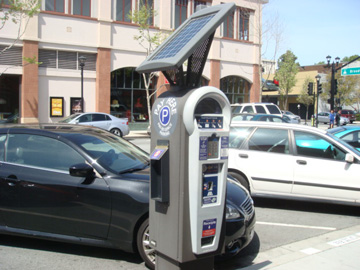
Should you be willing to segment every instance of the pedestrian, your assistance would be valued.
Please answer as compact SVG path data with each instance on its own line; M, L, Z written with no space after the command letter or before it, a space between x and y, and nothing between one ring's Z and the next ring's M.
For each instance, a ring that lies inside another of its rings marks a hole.
M336 114L335 118L336 124L339 128L340 125L340 118L341 110L339 110Z
M334 112L335 111L331 110L329 116L330 128L333 128L334 126L335 117L336 117Z

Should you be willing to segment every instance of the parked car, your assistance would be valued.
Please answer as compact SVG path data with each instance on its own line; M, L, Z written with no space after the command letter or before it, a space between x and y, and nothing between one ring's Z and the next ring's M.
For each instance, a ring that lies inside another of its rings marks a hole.
M341 139L355 148L360 151L360 126L344 126L340 127L337 127L329 130L328 132Z
M272 103L240 103L242 104L236 103L238 104L232 104L231 106L232 110L232 114L234 115L242 113L261 114L272 114L280 116L282 116L282 114L278 106Z
M149 245L148 237L149 195L149 154L123 139L104 130L88 126L61 124L31 124L26 125L5 125L0 128L0 233L17 235L89 245L122 249L128 252L139 252L145 263L154 269L155 252ZM255 219L255 211L252 199L247 191L235 181L228 179L227 183L225 251L227 255L236 254L251 241L254 233Z
M249 114L245 113L243 114L239 114L235 115L232 119L232 122L243 121L257 121L276 122L282 122L287 123L291 120L289 118L281 117L277 115L265 114Z
M348 118L350 122L351 123L352 123L356 120L356 116L354 111L352 110L341 110L340 113L341 116L344 117Z
M268 80L262 79L262 85L263 83L262 90L263 91L279 91L279 85L274 82L274 80Z
M317 128L302 125L248 121L232 123L229 141L229 173L250 190L252 196L269 196L289 198L294 199L321 200L336 203L359 205L360 201L360 152L338 138L331 133Z
M292 123L298 124L302 121L301 120L300 116L296 115L293 113L289 111L282 111L283 116L285 116L290 120L287 122Z
M18 123L19 118L19 114L18 113L14 113L16 114L13 114L6 118L7 119L0 120L0 124L14 123Z
M118 118L112 115L104 113L77 113L71 115L64 119L58 122L63 123L74 124L87 125L94 126L111 132L116 135L121 137L129 134L128 118Z
M326 124L330 122L329 115L331 113L327 112L320 112L318 115L318 123L322 123ZM349 123L350 122L348 118L340 116L340 125L345 125ZM316 118L316 113L315 115L315 120Z

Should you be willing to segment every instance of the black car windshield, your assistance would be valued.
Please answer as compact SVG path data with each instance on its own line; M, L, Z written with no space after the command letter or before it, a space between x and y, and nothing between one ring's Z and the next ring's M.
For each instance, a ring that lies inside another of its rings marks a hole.
M80 115L78 112L77 114L73 114L67 117L60 121L58 122L63 123L68 123L72 121L74 119Z
M125 140L111 134L102 134L101 136L93 134L90 135L86 134L69 134L64 134L65 137L73 142L81 148L100 165L111 172L119 174L143 169L147 167L149 163L148 154L129 143Z

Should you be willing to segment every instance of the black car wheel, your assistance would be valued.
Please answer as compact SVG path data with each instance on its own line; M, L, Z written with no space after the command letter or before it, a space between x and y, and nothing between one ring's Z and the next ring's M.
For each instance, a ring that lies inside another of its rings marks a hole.
M122 134L121 130L117 128L114 128L109 131L116 135L120 137L122 137Z
M155 249L150 246L149 229L149 219L146 219L139 228L137 236L137 245L139 253L142 258L147 266L151 269L155 269L155 264L156 256Z
M229 171L228 173L233 177L244 187L250 192L250 189L249 184L246 178L241 175L241 174L234 172Z

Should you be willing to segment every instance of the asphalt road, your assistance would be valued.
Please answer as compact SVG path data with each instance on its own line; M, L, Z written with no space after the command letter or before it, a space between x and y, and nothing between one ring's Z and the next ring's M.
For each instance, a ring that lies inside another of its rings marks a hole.
M360 216L359 207L354 207L316 203L258 198L254 198L257 218L257 223L255 229L256 233L250 245L237 256L228 261L216 262L215 269L220 270L238 269L250 265L259 253L270 252L274 248L307 239L330 232L347 228L360 224ZM92 247L41 240L0 235L0 270L20 269L33 270L52 269L57 270L78 269L82 270L95 269L146 269L139 256L123 252L118 250ZM131 142L148 151L150 139L136 139Z

